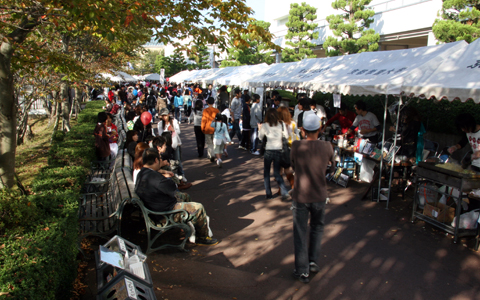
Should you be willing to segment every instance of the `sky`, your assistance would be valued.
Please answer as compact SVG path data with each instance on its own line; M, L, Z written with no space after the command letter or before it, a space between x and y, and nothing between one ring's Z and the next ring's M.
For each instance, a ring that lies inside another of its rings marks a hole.
M246 5L252 8L255 12L253 16L255 19L264 21L265 2L265 0L246 0Z

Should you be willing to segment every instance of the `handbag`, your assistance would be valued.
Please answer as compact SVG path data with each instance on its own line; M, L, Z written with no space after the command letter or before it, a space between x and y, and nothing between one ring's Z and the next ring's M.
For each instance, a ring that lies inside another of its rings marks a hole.
M283 134L284 130L284 125L285 125L282 121L282 143L281 158L280 163L281 167L285 168L286 169L290 167L291 166L290 155L290 149L288 145L288 141Z

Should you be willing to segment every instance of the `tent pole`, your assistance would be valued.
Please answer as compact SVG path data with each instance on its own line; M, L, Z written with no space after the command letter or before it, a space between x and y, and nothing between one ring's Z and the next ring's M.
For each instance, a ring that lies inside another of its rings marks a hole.
M385 94L385 106L384 113L383 132L382 137L381 152L379 176L379 180L377 198L377 204L380 200L381 184L382 177L383 163L383 147L385 143L386 122L387 114L388 100L388 96L389 95Z
M399 126L399 120L402 102L402 97L400 94L400 97L397 110L397 119L395 131L393 147L393 151L391 167L389 182L389 189L386 208L387 210L388 208L391 192L391 185L393 177L396 153L395 149L397 140L397 134Z

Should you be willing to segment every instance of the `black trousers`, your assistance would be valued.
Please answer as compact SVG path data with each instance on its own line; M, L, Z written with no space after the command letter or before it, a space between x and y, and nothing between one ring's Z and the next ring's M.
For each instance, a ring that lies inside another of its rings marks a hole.
M251 129L246 131L244 130L242 130L242 139L240 145L248 150L252 149L251 148Z
M203 157L204 153L205 143L205 134L202 132L201 127L202 126L194 126L194 131L196 139L198 155L199 157Z

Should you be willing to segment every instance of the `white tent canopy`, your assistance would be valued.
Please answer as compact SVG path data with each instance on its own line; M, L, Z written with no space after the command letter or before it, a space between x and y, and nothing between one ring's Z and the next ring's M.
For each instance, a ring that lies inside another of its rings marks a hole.
M404 82L407 78L411 81L417 81L418 79L412 71L428 62L439 63L446 58L460 49L466 47L466 42L458 42L426 47L401 50L374 52L368 52L347 56L342 59L321 65L313 70L320 68L321 72L305 72L305 76L309 73L313 73L311 78L300 78L304 81L303 88L313 90L319 90L324 92L359 95L400 94Z
M156 73L151 73L153 74L148 74L144 75L144 76L143 80L154 81L159 81L163 82L164 80L164 79L160 74Z
M465 47L452 54L440 63L429 63L413 71L417 73L417 80L413 81L408 80L403 87L403 91L408 95L423 95L428 98L434 96L438 99L446 98L451 101L457 98L464 102L469 99L473 99L475 103L480 103L480 60L478 60L480 56L480 39L478 39Z
M109 73L100 73L100 76L111 81L116 82L135 82L136 80L134 77L126 73L118 71L112 71L113 74Z
M169 81L172 82L183 82L185 77L192 75L189 73L193 72L197 72L195 71L183 70L185 71L182 71L169 78Z
M468 86L464 85L464 89L480 85L475 80L475 75L469 78L454 75L446 76L444 72L450 72L459 59L473 67L467 70L471 73L476 71L480 65L476 65L476 60L472 61L467 57L473 57L480 52L475 50L479 42L473 43L469 46L463 41L432 46L401 50L371 52L335 57L308 59L297 62L266 65L243 66L181 72L171 78L171 82L197 82L205 84L218 84L259 87L267 86L272 87L299 88L334 93L361 95L394 94L399 95L403 90L407 91L403 86L408 84L408 91L415 94L442 95L447 95L446 89L439 90L445 83L441 78L451 82L450 91L459 92L455 84L460 86L464 83L469 82ZM437 89L429 94L426 79L430 82L429 87ZM467 67L457 67L458 73ZM451 95L448 98L461 97ZM435 78L432 74L436 69Z
M226 75L219 78L215 80L215 84L225 85L244 86L248 86L248 79L252 77L255 74L262 72L262 70L268 69L269 67L266 63L255 65L248 65L237 67L231 72Z

